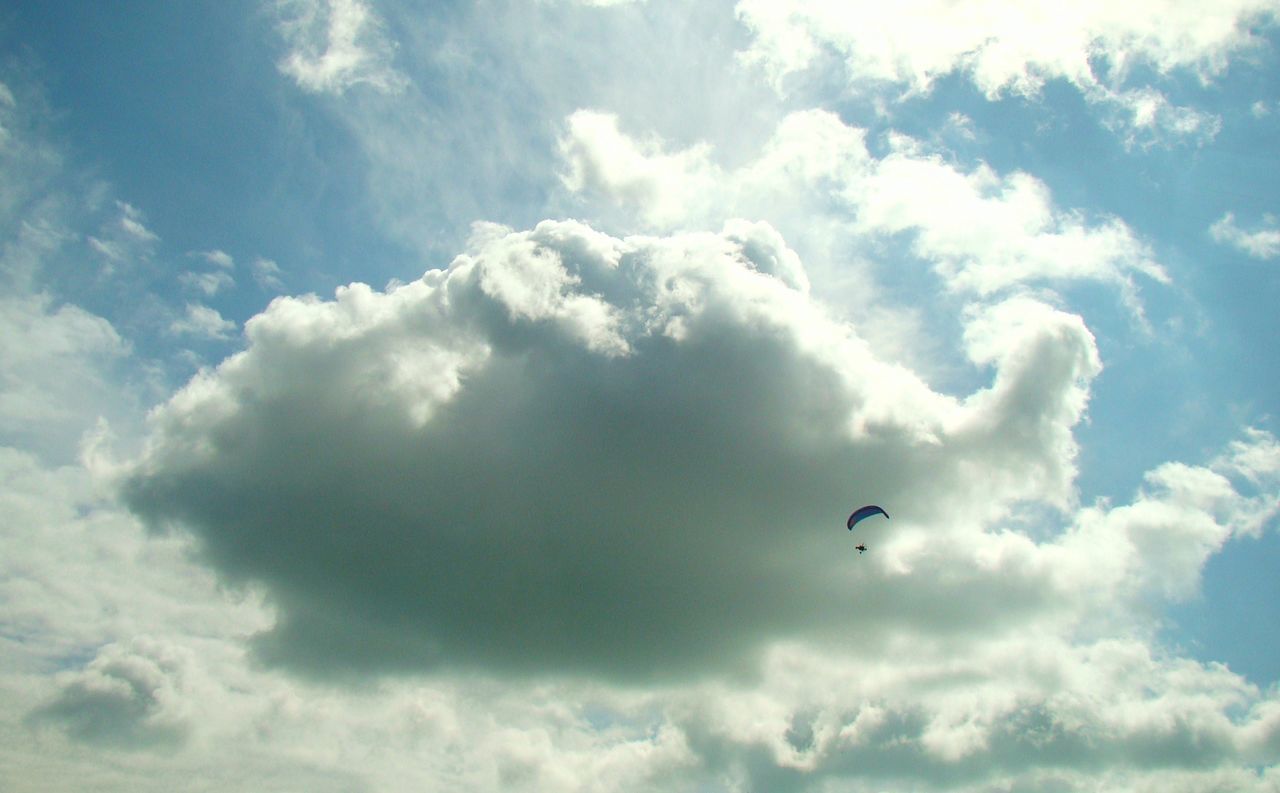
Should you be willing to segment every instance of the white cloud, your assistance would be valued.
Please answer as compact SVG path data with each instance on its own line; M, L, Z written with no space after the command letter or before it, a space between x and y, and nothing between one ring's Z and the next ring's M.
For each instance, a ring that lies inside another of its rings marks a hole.
M235 265L233 257L224 251L217 249L206 251L197 251L189 254L198 257L219 268L225 270L233 270Z
M1090 789L1201 789L1196 782L1217 776L1240 790L1267 790L1261 775L1237 766L1251 756L1252 733L1266 729L1274 703L1223 668L1155 656L1139 641L1112 640L1069 646L1043 636L993 643L961 656L912 647L914 654L899 664L855 664L784 648L773 655L760 685L712 688L671 709L690 735L690 743L742 789L797 789L909 790L923 781L940 790L1037 789L1085 790ZM1252 705L1241 717L1228 718L1224 712Z
M1079 213L1054 208L1047 187L1033 176L1018 171L1003 177L984 165L966 173L921 150L914 141L898 139L866 182L853 188L860 213L858 223L867 230L883 233L916 232L914 248L922 257L935 261L950 287L987 295L1024 282L1084 279L1127 283L1132 271L1163 282L1167 277L1146 248L1120 219L1108 218L1093 226Z
M188 303L184 315L173 320L169 327L170 333L208 339L228 339L236 327L235 323L222 317L216 309L199 303Z
M235 279L223 270L209 272L197 272L191 271L183 273L179 276L179 280L188 288L202 292L206 296L213 296L226 289L233 287L235 283Z
M1039 542L1008 532L987 532L894 543L907 548L904 571L923 587L972 591L987 575L1026 587L1014 602L1037 601L1041 620L1001 635L990 631L956 641L899 636L882 654L825 656L802 646L778 645L770 654L760 683L709 687L670 709L704 757L717 757L744 787L767 785L766 779L790 778L796 789L874 778L874 789L910 789L910 781L926 778L943 789L1030 787L1055 777L1064 790L1135 785L1142 789L1197 789L1210 778L1240 790L1268 790L1263 777L1240 766L1272 764L1278 759L1275 692L1264 694L1220 665L1204 665L1152 651L1135 598L1183 598L1196 589L1202 565L1231 535L1276 517L1280 478L1274 437L1252 430L1208 467L1168 464L1149 473L1147 486L1131 504L1113 508L1101 504L1081 511L1063 535ZM1249 496L1236 491L1222 474L1247 472L1265 487L1265 496ZM855 607L861 617L882 604L863 598ZM1086 754L1096 764L1085 770L1077 763ZM1067 620L1054 624L1055 611Z
M1055 565L1061 575L1077 571L1095 592L1181 601L1199 591L1200 575L1205 562L1234 536L1254 535L1280 511L1276 498L1280 476L1274 437L1254 430L1208 467L1167 463L1147 473L1143 490L1130 506L1083 511L1075 530L1061 542L1061 554ZM1264 492L1250 497L1232 485L1231 477L1241 475L1263 484ZM1087 544L1107 549L1090 561L1068 559Z
M128 353L128 346L108 321L72 305L55 305L47 296L14 294L0 299L0 433L7 442L21 442L25 448L36 449L54 459L71 459L81 434L91 427L100 412L115 412L121 403L111 376L115 365Z
M1088 100L1127 107L1128 119L1117 119L1130 135L1148 135L1158 127L1161 135L1211 137L1220 122L1203 111L1174 107L1150 85L1128 90L1123 85L1136 66L1149 66L1161 74L1183 69L1206 81L1223 72L1230 56L1258 44L1250 26L1261 20L1275 19L1277 8L1272 0L1234 0L1209 4L1179 0L1150 0L1126 4L1029 2L1006 0L961 5L933 0L891 4L817 0L740 0L736 11L754 37L742 57L761 68L781 88L788 77L811 67L827 52L840 59L854 91L866 86L901 86L907 93L926 93L941 77L961 72L991 99L1007 93L1034 97L1049 80L1064 80L1076 86Z
M1215 241L1229 245L1256 259L1270 259L1280 256L1280 223L1274 216L1265 215L1262 227L1252 231L1242 228L1236 221L1234 213L1228 212L1210 227L1210 234Z
M291 50L280 62L279 69L295 80L301 88L310 92L340 94L357 85L366 85L380 92L393 93L400 91L407 83L406 77L392 66L394 43L386 37L381 20L364 0L279 0L277 7L283 16L281 30Z
M226 289L231 288L236 284L231 272L236 267L233 257L224 251L215 248L214 250L189 252L189 256L199 258L216 268L211 271L190 271L182 273L179 277L180 282L189 289L201 292L207 297L211 297Z
M103 222L97 235L85 236L90 248L105 259L104 273L108 275L117 274L117 265L127 265L139 260L149 259L161 238L145 226L143 213L131 204L118 200L114 203L118 213L110 220Z
M672 154L663 153L660 140L638 141L620 132L617 115L579 109L567 119L568 132L560 141L561 155L569 167L563 182L573 191L591 190L602 192L624 202L642 206L649 221L660 227L669 228L694 215L692 203L705 201L720 176L708 159L708 147L700 146Z
M816 227L850 245L871 236L911 235L913 253L932 264L949 289L987 297L1023 285L1092 279L1115 284L1131 307L1140 314L1133 277L1137 273L1162 283L1169 279L1148 248L1122 221L1114 217L1088 218L1081 212L1056 208L1045 184L1024 171L1001 175L985 164L967 171L952 164L917 140L898 135L890 136L888 153L878 159L868 151L864 130L845 125L833 114L815 110L786 116L758 158L727 174L713 164L706 146L668 154L657 140L640 144L619 132L616 117L580 111L572 116L560 147L568 169L566 184L573 190L603 195L643 217L651 228L670 230L691 223L706 226L740 216L786 217L787 207L804 208L794 226L802 239ZM839 247L829 242L806 246L810 252ZM825 215L829 226L817 221Z
M273 260L257 256L252 263L252 272L255 283L262 289L276 291L282 291L284 286L281 279L282 271L278 264Z
M153 242L159 240L158 236L143 225L143 216L140 210L126 202L116 200L116 206L120 211L119 226L128 236L143 242Z
M1163 93L1149 87L1127 90L1114 90L1098 86L1087 92L1091 99L1103 106L1112 108L1115 115L1103 123L1123 135L1126 146L1148 147L1182 138L1202 145L1212 141L1222 129L1222 119L1213 114L1187 107L1173 105Z
M948 133L964 141L973 142L977 141L978 137L973 120L968 115L954 110L948 115L944 129Z
M109 485L81 464L50 465L23 451L0 446L0 513L6 517L0 539L0 672L0 733L6 737L0 759L6 770L6 784L16 790L82 789L93 778L108 786L129 783L103 765L101 751L131 750L136 764L156 770L191 733L205 736L227 721L229 687L238 685L235 669L241 655L234 638L268 623L269 613L251 597L218 588L211 573L193 562L189 543L150 535L114 501ZM70 744L58 742L64 733Z
M113 470L109 460L86 459L85 463L46 464L28 452L0 446L0 505L8 519L0 540L6 574L0 584L0 618L7 627L0 660L6 671L62 668L89 650L143 633L177 636L231 635L263 624L264 617L251 601L220 597L210 572L193 563L188 545L176 539L148 536L141 525L115 503L110 476ZM86 458L100 456L105 450L87 450Z

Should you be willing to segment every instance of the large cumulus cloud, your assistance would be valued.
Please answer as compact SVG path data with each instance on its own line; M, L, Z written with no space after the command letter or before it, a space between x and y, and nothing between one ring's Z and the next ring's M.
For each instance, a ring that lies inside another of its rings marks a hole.
M904 528L927 525L938 531L984 524L1023 499L1068 505L1076 451L1069 429L1080 419L1098 362L1092 337L1078 318L1025 297L974 313L968 345L975 362L995 368L991 386L962 398L935 393L910 371L878 359L853 327L835 320L798 286L796 256L763 224L731 222L723 233L616 239L568 221L542 223L529 232L479 225L468 252L418 281L378 292L358 283L339 290L335 300L281 298L247 324L248 349L196 378L153 415L153 438L125 482L127 500L154 524L179 523L198 535L209 561L230 578L265 583L281 609L280 623L258 643L267 657L324 668L415 667L469 663L544 672L584 672L614 676L696 673L747 659L767 638L840 635L850 622L849 600L873 597L882 607L860 633L869 642L898 630L947 624L957 614L1005 625L1019 610L993 609L1032 579L988 580L986 586L921 587L891 570L892 555L854 560L839 521L854 502L878 500Z

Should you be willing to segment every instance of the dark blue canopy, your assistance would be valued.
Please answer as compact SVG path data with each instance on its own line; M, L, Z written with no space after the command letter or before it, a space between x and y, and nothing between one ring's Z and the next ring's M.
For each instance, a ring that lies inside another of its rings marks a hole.
M889 516L881 507L873 505L867 505L855 510L849 517L847 523L848 529L852 530L855 524L867 517L877 514L884 515L888 520Z

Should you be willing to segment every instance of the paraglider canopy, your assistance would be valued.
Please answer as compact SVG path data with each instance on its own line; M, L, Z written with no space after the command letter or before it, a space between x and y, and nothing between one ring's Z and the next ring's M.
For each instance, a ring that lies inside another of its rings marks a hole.
M847 522L847 529L852 530L855 524L864 519L873 515L879 514L888 519L889 517L885 511L881 507L874 505L869 505L858 508L850 515Z

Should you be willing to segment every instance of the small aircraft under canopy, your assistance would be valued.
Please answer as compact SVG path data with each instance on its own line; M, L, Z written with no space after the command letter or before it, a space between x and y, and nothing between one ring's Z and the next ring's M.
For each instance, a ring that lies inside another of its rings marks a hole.
M849 517L847 521L847 528L851 531L859 521L877 514L882 515L887 519L889 519L887 512L879 506L873 505L868 505L856 509ZM861 554L867 550L866 544L861 543L854 548Z

